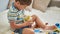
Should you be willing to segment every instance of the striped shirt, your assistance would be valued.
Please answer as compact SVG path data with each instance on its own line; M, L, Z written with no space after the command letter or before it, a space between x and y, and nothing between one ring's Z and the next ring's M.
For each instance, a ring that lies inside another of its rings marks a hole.
M11 21L9 20L13 20L18 24L19 23L23 23L24 21L24 16L23 18L24 14L24 10L19 10L14 7L14 3L12 3L12 5L9 10L8 13L8 20Z

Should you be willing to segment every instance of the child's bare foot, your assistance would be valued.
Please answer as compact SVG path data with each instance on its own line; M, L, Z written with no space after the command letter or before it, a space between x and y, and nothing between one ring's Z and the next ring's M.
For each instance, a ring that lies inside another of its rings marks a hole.
M45 30L53 30L58 28L54 25L52 26L47 26L46 25Z

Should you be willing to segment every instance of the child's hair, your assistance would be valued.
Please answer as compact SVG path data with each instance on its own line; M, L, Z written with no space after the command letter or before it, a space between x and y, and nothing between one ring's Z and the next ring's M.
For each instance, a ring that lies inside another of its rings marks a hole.
M32 0L15 0L16 2L19 1L21 5L25 5L29 6L31 4Z

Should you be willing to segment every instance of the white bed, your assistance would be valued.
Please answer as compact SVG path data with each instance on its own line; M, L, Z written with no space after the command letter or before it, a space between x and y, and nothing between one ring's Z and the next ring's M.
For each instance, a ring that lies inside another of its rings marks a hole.
M42 12L38 10L32 9L32 13L36 14L44 23L45 24L46 23L50 23L47 25L53 25L58 22L59 24L60 22L60 8L56 7L51 7L47 9L45 13ZM11 34L12 30L11 32L9 24L8 22L7 15L8 10L6 10L0 13L0 34Z

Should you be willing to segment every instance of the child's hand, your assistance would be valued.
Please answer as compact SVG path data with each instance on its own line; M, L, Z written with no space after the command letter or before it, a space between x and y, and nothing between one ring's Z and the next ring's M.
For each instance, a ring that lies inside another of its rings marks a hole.
M27 21L26 20L25 25L29 26L33 24L33 21L32 23L30 19L29 21Z
M52 26L51 27L52 31L53 30L58 28L54 25Z

